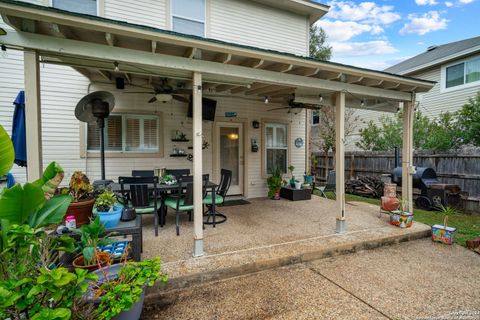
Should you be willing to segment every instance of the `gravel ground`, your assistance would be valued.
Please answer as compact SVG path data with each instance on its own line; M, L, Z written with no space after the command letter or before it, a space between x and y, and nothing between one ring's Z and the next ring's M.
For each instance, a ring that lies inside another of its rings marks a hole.
M141 319L418 319L426 316L432 319L441 315L450 315L443 319L480 319L480 256L459 246L448 246L432 243L429 239L425 239L367 251L270 270L163 294L156 305L147 307ZM455 313L467 312L468 317L457 317Z

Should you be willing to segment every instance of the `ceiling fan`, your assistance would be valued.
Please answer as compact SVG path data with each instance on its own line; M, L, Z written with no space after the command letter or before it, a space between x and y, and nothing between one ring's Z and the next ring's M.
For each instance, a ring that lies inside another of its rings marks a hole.
M187 94L191 94L191 89L175 88L168 84L168 79L163 79L160 85L153 86L153 91L147 92L143 91L137 92L124 92L131 94L148 94L154 96L148 100L148 103L152 103L158 101L165 103L170 101L174 99L181 102L189 103L189 99L183 96L183 95Z
M290 100L289 101L288 106L270 109L266 111L271 111L287 109L288 110L287 113L291 113L294 109L303 109L316 110L320 110L320 106L318 105L310 104L306 104L298 102L294 102L294 100L292 99Z

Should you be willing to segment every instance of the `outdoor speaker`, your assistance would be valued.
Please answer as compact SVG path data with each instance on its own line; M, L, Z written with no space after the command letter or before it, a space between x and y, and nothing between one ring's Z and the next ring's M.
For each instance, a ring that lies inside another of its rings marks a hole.
M119 77L117 77L116 80L116 89L122 89L122 91L125 87L125 82L123 78Z

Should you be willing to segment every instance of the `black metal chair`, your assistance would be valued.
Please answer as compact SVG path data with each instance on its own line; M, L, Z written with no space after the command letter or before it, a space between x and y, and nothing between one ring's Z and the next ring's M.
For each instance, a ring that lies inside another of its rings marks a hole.
M155 236L158 236L159 215L158 212L159 207L157 203L157 196L158 192L157 187L159 180L157 176L152 176L148 177L119 177L119 182L121 189L121 193L124 197L124 207L134 208L137 214L141 214L154 213L155 227ZM150 195L149 190L153 185L153 197L148 196ZM125 187L127 184L129 187L129 194ZM124 196L128 194L128 198Z
M173 175L177 180L181 177L188 176L190 175L190 169L166 169L165 173L168 175Z
M154 175L154 170L132 170L132 177L153 177Z
M223 205L229 189L231 184L232 176L232 171L225 169L221 169L221 179L214 198L213 199L213 195L209 194L204 197L203 203L208 207L207 213L208 217L206 222L203 223L207 224L211 224L215 227L216 224L222 223L226 221L227 217L223 214L219 212L215 209L215 212L213 212L213 201L215 201L215 205ZM222 219L217 220L217 215ZM212 218L212 222L210 222L210 218Z
M189 216L189 221L193 220L192 219L192 212L194 207L193 198L193 176L183 176L178 179L178 188L176 193L166 198L165 202L165 206L175 210L176 212L176 233L179 237L179 228L180 212L187 212ZM206 187L209 180L209 175L205 174L202 178L203 182L203 195L207 194L206 193Z

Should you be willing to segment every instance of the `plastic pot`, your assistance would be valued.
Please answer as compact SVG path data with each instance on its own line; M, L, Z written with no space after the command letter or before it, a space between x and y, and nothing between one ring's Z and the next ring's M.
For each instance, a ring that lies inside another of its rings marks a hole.
M118 225L119 222L122 214L122 211L123 207L119 206L113 206L113 211L105 212L97 212L95 207L93 210L93 213L98 216L100 217L100 222L105 225L106 228L113 228Z
M85 256L81 255L76 258L73 261L72 265L76 268L86 269L91 272L94 271L98 269L98 265L97 263L90 265L85 265L84 262L84 257ZM98 252L97 255L97 260L99 260L102 267L107 267L110 262L111 262L110 254L105 252Z

